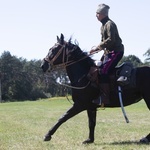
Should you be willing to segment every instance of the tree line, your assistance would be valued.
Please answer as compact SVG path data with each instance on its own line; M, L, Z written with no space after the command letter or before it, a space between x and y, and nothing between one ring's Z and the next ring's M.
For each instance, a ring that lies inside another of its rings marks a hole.
M61 78L65 78L66 76L64 70L59 70L49 74L45 75L40 67L42 61L40 60L33 60L27 61L26 59L22 58L17 58L16 56L12 56L9 51L4 51L1 56L0 59L0 71L1 91L1 99L4 101L13 101L36 100L42 98L44 98L54 96L64 96L64 87L60 86L56 83L56 80L59 76L61 73Z
M41 68L40 67L42 60L32 60L28 61L27 59L21 58L14 56L8 51L5 51L1 54L0 59L0 100L3 101L16 101L33 100L37 100L37 99L50 97L57 96L64 96L66 93L71 94L71 89L65 88L64 86L60 86L57 82L57 79L62 80L60 81L66 82L67 80L67 76L65 70L61 69L52 72L48 74L43 73ZM124 56L122 60L121 59L120 64L125 61L129 61L133 63L134 67L139 67L145 65L150 65L150 49L148 50L147 50L145 54L144 54L146 58L144 62L144 63L137 57L134 55Z

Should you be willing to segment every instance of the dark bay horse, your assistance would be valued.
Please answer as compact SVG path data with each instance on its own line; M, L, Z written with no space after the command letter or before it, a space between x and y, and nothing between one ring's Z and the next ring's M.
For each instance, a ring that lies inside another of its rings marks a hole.
M94 142L94 134L96 122L96 116L97 108L98 106L96 104L92 103L92 100L98 97L99 93L99 89L93 86L87 77L87 73L88 74L91 67L95 65L94 61L87 54L82 51L78 45L71 43L71 40L67 41L69 42L64 41L64 37L62 33L60 37L61 38L57 37L57 43L51 48L50 49L47 55L44 59L41 65L42 70L45 72L52 69L56 67L65 67L67 72L67 74L71 82L72 90L72 98L74 102L73 106L61 117L58 121L48 132L45 136L44 141L48 141L51 140L52 135L54 134L59 127L61 125L66 121L72 117L85 110L87 110L87 112L89 123L89 135L88 139L83 142L85 144ZM149 110L150 108L150 68L148 67L141 67L139 68L135 68L136 72L135 76L136 84L135 86L128 86L122 87L122 93L124 107L138 102L143 98ZM120 107L120 101L119 103L117 84L112 88L110 96L110 104L105 106L106 107ZM150 134L149 134L143 139L139 141L144 142L146 142L144 141L150 142Z

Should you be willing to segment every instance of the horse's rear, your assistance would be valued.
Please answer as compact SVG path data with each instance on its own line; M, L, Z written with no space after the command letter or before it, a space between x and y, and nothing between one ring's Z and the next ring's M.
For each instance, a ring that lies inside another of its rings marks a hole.
M128 85L122 86L122 92L123 102L124 106L127 106L135 103L141 101L139 100L144 99L146 103L148 108L150 109L150 74L150 67L141 67L137 68L134 68L132 71L130 79L130 83ZM110 105L106 106L107 107L120 107L120 103L118 93L118 85L117 81L116 81L118 77L114 75L114 76L110 77L113 78L109 80L111 80L110 87L111 85L110 101ZM114 74L116 72L115 70Z
M136 82L137 86L138 87L140 91L142 96L146 103L148 108L150 109L150 67L141 67L137 68L136 78Z
M147 105L147 106L149 109L150 111L150 67L139 67L141 68L137 68L136 78L137 86L139 89L143 98ZM150 132L148 135L140 140L141 143L150 143Z

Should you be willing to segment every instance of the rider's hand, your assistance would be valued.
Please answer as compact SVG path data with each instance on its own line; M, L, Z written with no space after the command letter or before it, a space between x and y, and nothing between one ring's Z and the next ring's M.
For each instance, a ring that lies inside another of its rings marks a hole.
M91 51L90 49L90 54L91 54L96 51L96 49L92 49Z
M92 49L90 50L90 54L91 54L95 52L98 52L104 49L100 46L98 46L94 49Z

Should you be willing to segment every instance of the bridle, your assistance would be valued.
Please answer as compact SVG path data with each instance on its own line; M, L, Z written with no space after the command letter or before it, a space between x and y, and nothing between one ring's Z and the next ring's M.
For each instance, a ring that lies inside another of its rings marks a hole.
M64 68L68 66L69 64L70 66L70 63L74 62L72 61L67 60L69 59L68 52L69 54L69 51L67 47L66 49L67 45L66 47L67 43L66 41L63 45L58 43L57 43L50 49L54 49L52 48L56 46L56 45L61 46L61 47L56 54L50 61L49 57L50 57L48 52L48 55L44 58L45 62L46 60L53 68L54 66L58 68L58 67L63 68L64 66ZM54 63L61 54L63 55L62 59L62 63L60 64L54 65ZM66 57L66 62L65 59L65 55Z
M62 45L58 43L57 43L50 49L52 50L54 46L55 48L56 44L61 46L61 47L58 51L56 55L50 60L49 57L50 57L48 52L48 54L44 59L46 62L47 60L48 64L49 62L52 67L53 68L54 66L58 68L58 67L62 68L62 67L66 68L66 67L74 64L88 57L88 55L76 61L72 60L73 61L69 61L69 55L68 57L69 51L69 50L66 45L69 43L66 42ZM70 88L77 89L83 89L87 87L90 83L90 80L85 86L81 87L77 87L65 84L59 83L59 84ZM60 63L62 64L54 65L54 63L57 59L63 52L62 63ZM66 62L65 59L65 55L66 57Z
M59 43L57 43L51 48L52 50L54 46L55 48L55 45L60 45L61 47L58 51L56 55L50 60L49 57L49 52L48 55L43 59L46 61L49 63L50 63L50 64L53 68L54 66L58 68L58 67L61 68L65 68L78 62L85 59L91 55L93 55L93 53L91 54L89 54L83 57L82 58L75 61L76 60L69 61L69 54L68 56L69 52L69 48L68 50L67 45L69 43L65 42L64 43L63 45ZM61 64L55 65L54 64L54 63L57 59L63 52L62 62ZM66 62L65 59L65 55L66 57Z

